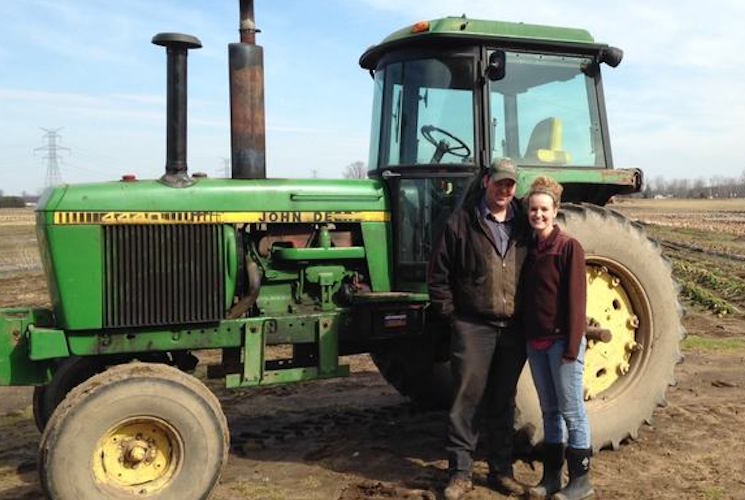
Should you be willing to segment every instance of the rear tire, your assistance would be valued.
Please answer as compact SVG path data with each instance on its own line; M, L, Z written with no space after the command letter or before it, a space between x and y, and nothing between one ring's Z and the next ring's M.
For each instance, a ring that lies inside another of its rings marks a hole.
M81 500L106 498L119 499L142 497L161 499L182 498L207 498L216 485L227 460L229 445L227 422L216 397L197 379L165 364L129 363L113 367L87 380L72 390L54 412L45 429L40 443L39 468L42 489L49 498L65 500Z
M588 291L588 315L602 327L611 329L614 339L607 345L597 344L587 349L585 387L591 398L586 404L590 421L593 449L598 450L605 447L617 448L624 439L635 438L641 425L649 421L655 408L664 404L667 387L675 383L674 368L681 358L679 344L685 335L680 319L682 311L677 298L677 288L672 279L670 267L656 243L648 238L641 227L620 214L609 209L589 204L562 206L558 221L559 225L583 244L592 281ZM373 360L386 380L402 394L427 407L448 408L452 400L452 380L448 362L436 362L431 344L424 339L407 339L386 346L372 355ZM542 414L527 363L518 383L515 429L534 446L543 439ZM604 284L618 288L615 292L602 291ZM610 362L603 361L602 353L609 355Z
M408 338L394 341L390 341L371 353L371 358L383 377L401 394L408 397L417 404L425 408L437 409L448 408L452 401L453 385L449 361L439 362L436 359L434 346L429 338Z
M582 244L588 265L588 316L613 332L613 339L607 344L599 342L588 348L585 361L585 393L591 397L586 403L591 430L593 450L609 447L617 449L623 439L636 437L639 427L650 419L655 408L665 402L664 396L668 386L675 384L674 369L680 358L679 342L686 336L680 320L682 310L677 299L677 288L672 279L669 263L662 257L659 246L646 236L642 228L612 210L588 204L576 205L568 204L561 207L558 224ZM527 432L533 445L543 439L541 411L527 364L518 385L518 407L516 427Z

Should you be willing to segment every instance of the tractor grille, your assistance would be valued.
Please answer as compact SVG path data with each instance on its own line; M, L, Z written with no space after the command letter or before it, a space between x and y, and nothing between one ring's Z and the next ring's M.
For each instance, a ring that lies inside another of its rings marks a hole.
M104 226L105 263L104 322L106 327L136 327L217 321L223 318L225 309L224 247L223 230L221 225L196 224L192 225L126 225Z

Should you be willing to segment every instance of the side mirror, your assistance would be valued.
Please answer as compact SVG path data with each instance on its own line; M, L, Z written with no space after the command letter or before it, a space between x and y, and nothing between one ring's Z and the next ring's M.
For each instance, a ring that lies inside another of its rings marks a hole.
M623 56L623 50L619 48L615 47L608 47L600 50L598 58L599 62L608 64L609 66L614 68L618 66L622 60Z
M497 81L503 79L505 76L505 52L498 50L491 53L489 57L489 61L485 71L485 76L492 81Z

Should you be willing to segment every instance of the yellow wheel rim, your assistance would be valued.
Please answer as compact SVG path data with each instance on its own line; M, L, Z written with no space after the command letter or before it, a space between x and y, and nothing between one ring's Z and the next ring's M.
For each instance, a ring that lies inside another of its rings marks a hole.
M587 317L592 326L610 330L613 338L608 342L588 340L588 345L585 355L585 366L583 379L585 400L592 400L611 388L621 386L623 381L631 379L636 362L636 354L643 349L644 331L650 331L649 324L651 320L640 285L630 273L619 265L607 260L588 258L587 273Z
M179 436L175 429L164 421L154 417L138 417L125 420L114 426L98 441L92 459L92 468L96 480L106 487L140 496L153 493L167 486L173 478L180 467L183 456L183 447Z

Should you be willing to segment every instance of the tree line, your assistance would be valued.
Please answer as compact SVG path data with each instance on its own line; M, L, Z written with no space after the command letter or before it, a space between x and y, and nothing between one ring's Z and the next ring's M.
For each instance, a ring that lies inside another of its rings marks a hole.
M692 179L667 179L659 175L649 180L645 180L643 188L640 194L645 198L664 197L687 198L738 198L745 197L745 170L740 177L712 176L707 179L703 177Z
M668 179L662 176L657 176L650 179L645 179L642 191L633 196L648 198L661 197L688 198L745 198L745 169L740 177L712 176L707 179L701 176L695 179ZM343 179L362 179L367 178L367 165L361 161L356 161L347 165L342 172Z

